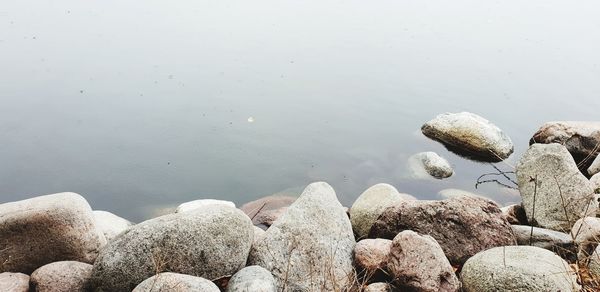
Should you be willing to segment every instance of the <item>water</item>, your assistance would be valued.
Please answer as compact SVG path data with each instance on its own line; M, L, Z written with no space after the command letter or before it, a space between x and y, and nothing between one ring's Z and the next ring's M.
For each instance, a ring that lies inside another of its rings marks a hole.
M342 203L349 206L358 195L373 183L386 182L420 198L437 198L441 189L456 188L482 193L502 203L520 201L514 193L490 184L474 189L477 176L494 170L490 166L461 159L420 134L420 125L442 112L470 111L482 115L503 129L515 141L515 154L499 167L509 171L526 148L531 134L546 120L597 120L600 107L600 4L596 1L495 1L242 1L40 1L3 0L0 15L0 203L56 192L73 191L84 195L95 209L108 210L138 222L167 208L192 199L215 198L242 203L277 192L296 193L312 181L325 180L335 188ZM456 175L444 181L411 179L406 167L406 158L419 151L435 151L454 164Z

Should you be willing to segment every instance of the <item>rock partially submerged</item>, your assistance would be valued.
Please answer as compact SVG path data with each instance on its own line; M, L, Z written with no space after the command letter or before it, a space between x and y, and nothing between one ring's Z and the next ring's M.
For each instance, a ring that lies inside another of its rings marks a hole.
M337 199L335 192L327 183L320 182L309 185L298 199L290 206L285 214L281 217L268 229L263 237L253 247L249 257L249 264L258 265L270 271L274 276L278 290L295 291L337 291L342 290L351 285L354 275L352 255L355 243L351 225L344 209Z
M515 245L516 241L509 223L505 219L497 205L491 201L480 198L468 197L459 197L440 201L402 201L386 209L372 226L369 236L371 238L383 238L392 239L399 233L405 230L412 230L422 234L427 234L433 237L440 245L452 264L459 265L463 263L470 257L483 250L498 246Z
M350 218L353 229L358 238L364 238L367 236L372 225L383 211L388 207L404 200L416 200L411 195L399 193L396 188L388 184L380 183L369 188L358 197L350 209Z
M225 206L233 208L237 208L236 207L234 203L230 201L210 199L198 199L200 200L196 200L187 202L181 204L176 208L175 213L178 213L185 212L197 209L201 207L218 205Z
M597 204L593 205L594 193L592 185L584 175L580 173L575 162L565 147L559 144L532 144L522 157L516 167L516 172L519 188L522 198L522 205L525 210L530 224L536 226L551 229L562 232L569 232L574 222L580 218L596 212Z
M29 292L29 282L30 278L28 275L21 273L16 273L4 272L0 274L0 291L21 292Z
M118 235L124 231L132 225L132 222L131 222L112 213L105 211L94 210L93 213L97 225L104 235L107 241L111 241Z
M55 261L72 260L88 263L93 263L97 256L100 249L106 244L106 240L102 233L97 227L91 208L85 199L76 193L58 193L0 205L0 272L9 271L29 274L39 267Z
M160 273L145 280L135 287L132 292L160 292L164 291L183 292L199 291L206 292L220 292L219 288L212 282L206 279L199 277L188 275L169 272Z
M487 120L475 114L466 112L459 113L447 113L439 115L422 126L421 131L426 136L442 143L450 150L462 156L476 160L482 161L495 162L501 161L509 157L514 152L514 147L510 138L501 130L496 126Z
M33 291L54 292L62 292L71 291L75 292L80 291L89 291L89 282L92 271L92 265L74 261L62 261L48 264L39 268L32 273L30 283Z
M468 260L464 265L461 272L461 277L464 291L469 292L496 291L529 292L536 292L559 291L563 292L574 291L579 291L580 287L577 283L577 277L566 261L550 251L541 248L530 246L506 246L504 247L496 247L479 253Z
M276 292L275 280L270 272L263 268L259 266L249 266L242 269L238 272L229 280L226 292L256 291L259 292Z
M130 291L144 280L159 272L168 271L211 279L215 279L233 274L245 265L253 239L254 231L250 219L240 210L224 206L216 205L203 207L187 212L166 215L146 221L133 226L109 243L102 251L94 264L93 283L98 291Z
M253 224L265 229L272 225L275 220L284 212L286 208L296 201L297 198L292 196L272 195L270 196L264 197L257 200L246 203L240 209L252 219Z

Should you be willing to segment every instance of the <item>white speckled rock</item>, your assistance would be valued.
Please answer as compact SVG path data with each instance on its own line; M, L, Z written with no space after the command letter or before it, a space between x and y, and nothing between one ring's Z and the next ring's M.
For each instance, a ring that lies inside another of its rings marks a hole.
M403 200L415 200L414 196L399 193L393 186L384 183L380 183L369 188L358 197L350 209L350 217L353 229L358 238L366 238L372 225L386 208L394 204Z
M183 203L178 206L175 211L175 213L179 213L194 210L201 207L218 205L227 206L232 208L236 208L235 204L234 203L230 201L210 199L199 199L201 200L196 200L188 202Z
M4 271L30 273L39 267L52 262L66 260L74 260L89 263L94 262L100 249L106 244L106 240L102 233L97 227L91 208L86 200L78 194L72 193L61 193L42 196L15 202L0 204L0 273Z
M521 225L511 225L511 227L519 245L530 245L550 250L556 252L570 250L574 248L574 243L572 238L569 234L547 229Z
M596 174L590 178L590 182L592 185L596 194L599 194L600 192L600 174Z
M32 272L30 280L32 291L43 292L70 292L87 291L89 288L89 282L92 271L92 265L74 261L61 261L45 265Z
M227 287L227 292L243 292L247 291L249 292L253 291L260 292L276 292L275 280L271 273L265 269L259 266L249 266L244 268L235 274L230 280Z
M370 284L365 288L363 292L391 292L392 290L391 286L387 283L377 282L379 283L374 283Z
M504 247L496 247L479 253L468 260L462 268L461 275L464 291L469 292L506 291L518 292L579 291L580 287L577 283L577 278L567 262L552 252L541 248L530 246L508 246Z
M587 214L595 214L598 205L589 206L594 200L593 187L586 177L580 173L574 160L565 147L559 144L532 144L522 157L516 167L517 178L522 199L522 205L526 212L530 224L562 232L569 232L574 222ZM534 203L535 196L535 216L533 213Z
M111 241L118 235L124 231L133 224L129 221L114 214L106 211L95 210L93 213L98 227L103 233L107 241Z
M434 152L423 152L415 154L408 159L409 166L414 176L418 178L424 177L433 177L439 179L443 179L452 176L454 172L449 162Z
M189 275L167 272L163 273L160 273L145 280L135 287L132 292L163 292L161 291L170 292L193 292L197 291L206 292L220 292L219 288L212 282L203 278Z
M600 241L600 218L594 217L586 217L578 220L573 226L571 233L572 237L575 239L574 241L578 247L578 253L581 261L585 261L593 252L596 247Z
M411 230L406 230L399 233L393 240L388 263L387 268L397 285L409 291L434 292L444 292L459 291L461 285L443 251L435 239L427 235L422 236Z
M355 279L352 255L355 244L352 227L343 207L339 202L333 189L327 183L319 182L308 185L302 194L274 224L268 229L263 237L253 247L249 257L249 264L258 265L270 271L274 276L278 290L299 291L340 291L352 284L351 279Z
M253 226L254 234L254 241L252 242L256 242L264 236L265 232L266 231L257 226Z
M357 267L364 269L370 272L373 272L377 270L384 269L387 265L388 260L392 244L392 240L378 238L376 239L364 239L359 241L356 245L354 251L354 258Z
M199 208L191 211L167 215L142 222L131 227L108 244L101 252L94 264L92 282L97 291L130 291L140 283L158 272L167 271L211 279L215 279L232 274L244 267L253 241L254 230L251 221L241 210L221 205L213 205Z
M452 151L476 160L495 162L503 160L507 158L513 153L514 147L510 138L496 126L487 120L475 114L466 112L459 113L449 113L441 114L424 124L421 129L422 133L429 138L439 141Z
M588 169L588 174L591 176L593 176L599 173L600 173L600 156L597 156L592 163Z
M21 273L15 273L5 272L0 274L0 291L13 292L29 292L29 281L30 277L28 275Z

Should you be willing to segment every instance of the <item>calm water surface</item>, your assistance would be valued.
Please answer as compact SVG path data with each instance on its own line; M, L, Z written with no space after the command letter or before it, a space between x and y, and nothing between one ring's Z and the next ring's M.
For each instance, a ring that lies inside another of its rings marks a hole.
M499 166L509 171L526 148L528 139L541 123L551 120L598 120L600 101L600 5L597 1L288 1L43 1L3 0L0 10L0 203L56 192L73 191L86 196L93 208L111 211L137 222L189 199L210 198L231 200L239 204L273 193L296 193L312 181L325 180L335 188L342 203L348 205L370 185L384 181L420 198L437 198L441 189L456 188L482 193L502 203L520 201L517 195L494 185L473 188L478 175L494 170L489 165L463 160L419 134L422 123L442 112L470 111L482 115L501 127L516 143L515 155ZM449 160L457 173L448 180L412 179L406 165L407 157L421 151L435 151Z

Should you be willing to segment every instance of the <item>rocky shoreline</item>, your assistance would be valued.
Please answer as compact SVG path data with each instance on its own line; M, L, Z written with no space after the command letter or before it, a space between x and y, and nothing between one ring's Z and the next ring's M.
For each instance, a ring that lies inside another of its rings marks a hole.
M231 202L216 200L197 200L180 205L175 212L134 224L112 213L94 210L81 195L73 193L52 194L0 205L0 291L370 291L599 291L600 283L600 222L598 206L600 185L600 122L551 122L544 125L532 137L529 148L520 158L514 170L514 181L523 201L519 204L502 206L486 198L459 191L443 200L418 200L411 195L401 193L392 185L381 183L366 189L348 209L341 205L333 188L323 181L309 184L299 197L271 196L248 203L238 208ZM511 139L488 120L471 113L441 114L422 127L424 135L444 144L450 151L476 161L499 162L509 157L515 151ZM423 170L434 178L443 179L452 175L453 171L445 159L433 152L423 152L412 157L412 163L422 164ZM508 173L498 173L511 180Z

